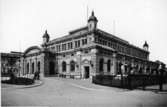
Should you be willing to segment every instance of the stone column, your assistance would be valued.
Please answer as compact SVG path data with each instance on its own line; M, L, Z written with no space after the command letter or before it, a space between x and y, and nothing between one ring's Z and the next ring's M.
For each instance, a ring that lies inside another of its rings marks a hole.
M47 74L48 70L48 66L47 57L47 53L43 52L42 54L41 52L41 56L40 67L40 79L44 79L42 78Z
M41 56L40 71L40 77L42 80L45 75L45 54L43 52Z
M69 73L70 73L70 61L66 62L66 72ZM62 68L62 67L61 66L61 68Z
M24 65L23 71L24 69L23 74L24 75L26 75L27 71L27 67L26 64L27 66L26 59L24 59L24 63L23 67Z
M108 73L107 68L107 62L104 57L103 68L103 74L106 75L107 75L107 71Z
M76 54L77 54L77 60L76 58L77 63L77 67L75 69L75 73L78 72L81 74L81 58L82 53L80 49ZM79 78L82 78L82 76L80 74L81 77Z
M90 76L95 76L98 71L99 67L98 69L99 61L97 59L97 55L95 55L99 52L98 51L97 49L92 49L91 52L92 53L91 58L92 65L90 65L91 69L90 68L91 72L90 70Z
M34 73L38 70L37 57L36 55L34 63Z
M133 58L131 63L132 71L131 69L130 74L134 74L135 70L134 69L135 63L134 65L134 60Z
M110 59L110 70L109 74L112 75L113 74L112 71L113 63L113 59L114 58Z
M147 63L145 61L144 66L144 74L148 73L147 72Z
M117 69L116 71L117 67L117 63L116 65L117 60L116 57L116 53L113 53L113 58L112 63L113 65L112 70L112 74L115 74L113 75L117 74Z
M20 73L23 77L24 71L24 58L22 56L21 60L21 64L20 68L21 66L20 71Z
M151 74L152 67L150 65L149 68L149 74Z

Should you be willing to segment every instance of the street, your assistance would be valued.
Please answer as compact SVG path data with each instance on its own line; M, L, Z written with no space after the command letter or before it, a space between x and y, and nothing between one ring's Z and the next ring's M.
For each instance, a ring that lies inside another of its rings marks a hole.
M161 106L163 107L167 106L166 97L167 99L167 92L157 93L153 91L151 91L151 86L150 89L145 91L139 89L133 90L122 89L111 87L102 86L98 85L92 84L90 80L79 80L67 79L55 77L47 77L49 78L44 78L44 84L40 86L36 87L28 88L17 89L7 88L2 88L1 99L2 97L2 106L42 106L71 107L94 107L92 106L98 107L96 106L103 107L111 107L111 106L115 107L119 106L126 107L126 106L131 107L141 107L145 106L148 107L148 106L152 107L157 106L157 107ZM166 84L163 88L167 89Z

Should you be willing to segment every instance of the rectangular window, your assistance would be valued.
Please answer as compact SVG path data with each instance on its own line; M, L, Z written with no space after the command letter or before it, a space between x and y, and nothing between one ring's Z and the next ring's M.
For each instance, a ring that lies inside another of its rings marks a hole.
M56 45L56 50L58 53L58 45Z
M64 51L65 50L64 45L63 43L62 45L62 51Z
M65 51L67 49L66 46L66 44L64 44Z
M85 44L87 44L87 37L85 40Z
M82 39L82 45L84 45L84 39Z
M86 45L87 43L87 39L82 39L82 45Z
M61 45L58 46L58 50L60 53L61 49Z
M70 49L70 43L68 43L68 49Z
M79 47L78 46L78 42L76 40L75 42L75 48Z
M111 43L109 42L108 41L108 46L111 47Z
M71 42L70 44L71 50L73 47L73 42Z

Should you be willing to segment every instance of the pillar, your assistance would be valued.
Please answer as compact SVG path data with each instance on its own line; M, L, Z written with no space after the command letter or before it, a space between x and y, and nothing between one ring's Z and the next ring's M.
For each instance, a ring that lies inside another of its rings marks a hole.
M116 53L113 53L113 58L112 63L113 65L112 70L112 74L115 74L116 76L117 72L117 66L116 62L117 64Z
M33 73L32 72L32 59L30 59L29 64L29 74Z
M48 59L48 53L44 51L43 53L42 51L40 58L41 56L40 69L41 67L40 71L41 69L40 74L40 76L41 80L44 76L48 75L49 71L49 63L47 57Z

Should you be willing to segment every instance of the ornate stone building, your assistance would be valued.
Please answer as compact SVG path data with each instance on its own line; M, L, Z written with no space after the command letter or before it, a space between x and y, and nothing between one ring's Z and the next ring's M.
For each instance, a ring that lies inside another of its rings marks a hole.
M40 70L40 74L44 76L63 76L77 78L90 78L95 75L116 75L121 73L121 71L125 74L134 73L138 74L139 73L153 73L158 66L156 62L149 61L149 45L145 42L142 49L131 44L127 41L106 32L102 30L97 28L98 21L93 12L89 18L87 25L81 28L70 31L68 35L58 38L51 40L49 35L46 30L43 36L43 42L41 47L33 46L27 49L21 59L21 67L22 65L21 72L22 74L33 73Z

